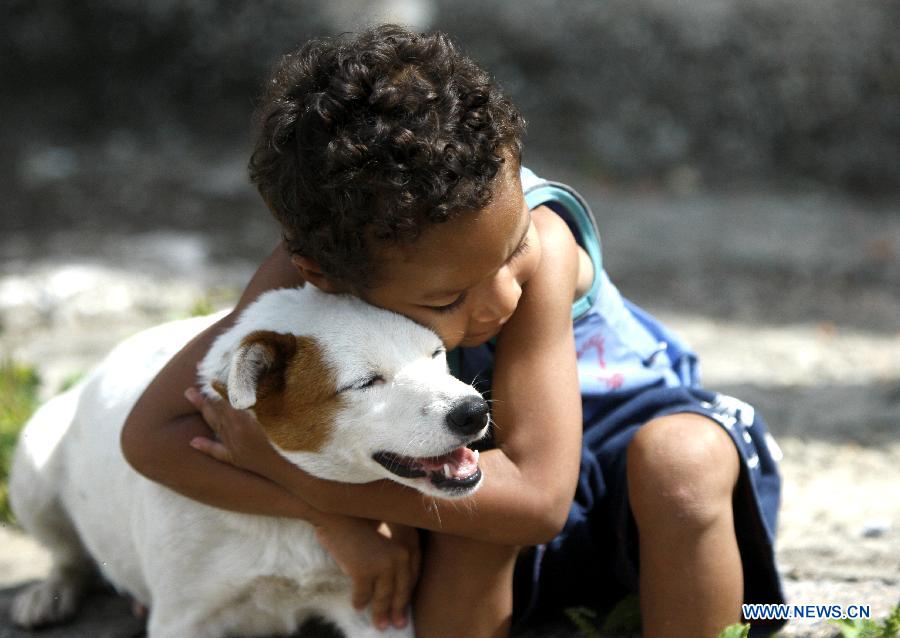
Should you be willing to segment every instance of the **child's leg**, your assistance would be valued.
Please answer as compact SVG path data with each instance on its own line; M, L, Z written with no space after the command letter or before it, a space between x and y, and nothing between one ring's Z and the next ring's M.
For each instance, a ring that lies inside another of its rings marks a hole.
M677 414L656 419L641 427L630 444L627 455L628 492L639 535L639 590L645 638L700 638L717 636L723 627L740 621L740 607L743 596L742 565L734 529L732 495L739 473L739 456L729 435L712 420L693 414Z
M430 532L424 554L422 571L416 592L414 618L417 638L504 638L508 635L511 623L513 599L512 595L513 573L519 548L480 542L470 539Z

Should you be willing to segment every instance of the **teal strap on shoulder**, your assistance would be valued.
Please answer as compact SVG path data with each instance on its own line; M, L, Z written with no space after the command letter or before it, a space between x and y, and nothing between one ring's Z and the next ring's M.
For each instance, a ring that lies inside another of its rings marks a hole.
M600 292L602 267L602 253L599 233L589 207L582 197L570 187L560 183L547 181L535 185L525 191L525 201L530 210L542 205L549 205L558 212L562 209L568 219L575 227L580 237L576 237L591 259L594 269L594 278L590 288L583 296L574 302L572 312L573 320L579 318L592 307Z

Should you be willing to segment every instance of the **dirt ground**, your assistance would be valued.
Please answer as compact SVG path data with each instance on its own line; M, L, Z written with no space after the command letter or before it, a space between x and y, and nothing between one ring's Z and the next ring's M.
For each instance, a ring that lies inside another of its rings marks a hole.
M784 491L777 549L780 570L790 602L800 604L868 604L877 618L900 600L900 204L862 202L827 193L612 193L580 185L594 205L604 238L606 267L625 294L667 321L700 352L707 386L746 399L764 413L783 452ZM0 353L38 365L49 396L67 376L91 366L115 341L143 327L188 312L201 298L222 304L242 286L252 263L275 239L262 222L237 238L231 251L215 233L137 228L125 232L69 228L39 239L15 232L0 240ZM143 631L120 598L99 591L74 623L32 635L8 625L8 604L21 585L46 573L47 555L18 530L0 528L0 638L31 636L83 638L135 636ZM822 622L791 622L781 636L816 638L838 635L835 628ZM578 633L565 622L533 635L571 637Z

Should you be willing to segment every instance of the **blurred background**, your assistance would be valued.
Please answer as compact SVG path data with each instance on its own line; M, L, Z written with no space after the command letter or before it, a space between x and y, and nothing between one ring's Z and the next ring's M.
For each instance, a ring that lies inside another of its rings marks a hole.
M859 602L875 596L882 608L900 598L900 115L900 3L895 0L521 0L514 2L459 0L262 0L250 3L233 0L6 0L0 8L0 356L30 387L35 400L51 395L85 371L116 341L149 324L230 304L279 235L246 175L253 102L277 56L312 37L351 31L381 20L446 31L503 86L529 121L524 162L545 177L571 183L590 201L603 236L606 267L624 293L680 330L702 354L707 385L748 399L764 411L785 452L785 501L779 555L790 593L801 602Z

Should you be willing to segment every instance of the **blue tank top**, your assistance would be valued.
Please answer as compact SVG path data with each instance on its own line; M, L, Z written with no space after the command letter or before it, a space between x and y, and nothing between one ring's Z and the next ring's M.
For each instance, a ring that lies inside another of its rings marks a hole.
M594 280L586 293L574 302L572 312L580 388L584 403L586 419L609 402L615 402L649 387L695 386L699 384L697 357L678 337L648 313L621 296L603 268L601 244L595 220L585 200L569 186L541 179L524 166L521 170L522 187L529 210L545 204L566 222L579 245L586 251L594 266ZM483 392L490 392L494 344L488 343L474 348L458 348L449 354L451 369L458 378L475 385Z

